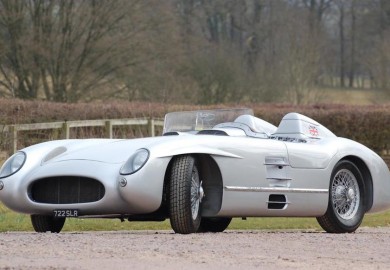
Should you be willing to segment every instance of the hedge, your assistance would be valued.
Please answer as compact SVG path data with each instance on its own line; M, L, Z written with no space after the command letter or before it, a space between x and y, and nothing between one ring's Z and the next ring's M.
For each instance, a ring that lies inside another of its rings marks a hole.
M338 136L352 139L361 143L381 154L390 148L390 105L351 106L328 104L297 106L286 104L228 104L208 106L186 105L155 103L114 101L87 103L77 103L71 104L42 101L27 101L16 99L0 99L0 125L48 122L71 120L106 119L142 117L162 118L167 112L185 110L246 107L254 110L255 115L278 126L282 116L289 112L298 112L314 119L328 128ZM86 136L101 137L101 134L93 134L100 131L91 130ZM3 135L0 147L4 150L6 142ZM54 139L51 135L46 139ZM40 134L41 137L46 138Z
M325 126L338 136L352 139L361 143L379 153L389 149L390 143L390 105L370 106L352 106L330 105L316 105L299 107L293 106L276 106L271 109L265 108L256 109L255 114L277 125L284 114L293 111L298 112L314 119Z

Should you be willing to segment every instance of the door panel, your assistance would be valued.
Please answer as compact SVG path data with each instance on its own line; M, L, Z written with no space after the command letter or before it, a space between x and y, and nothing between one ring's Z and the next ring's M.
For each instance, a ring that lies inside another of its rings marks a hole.
M322 169L324 169L328 166L331 159L337 152L337 148L333 145L326 141L320 141L317 143L286 143L290 165L294 168Z

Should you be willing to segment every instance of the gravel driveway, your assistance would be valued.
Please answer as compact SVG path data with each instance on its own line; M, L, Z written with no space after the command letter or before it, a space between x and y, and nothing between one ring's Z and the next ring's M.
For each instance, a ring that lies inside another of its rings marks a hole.
M236 231L228 230L223 233L216 233L181 235L175 234L171 231L131 231L109 232L85 232L52 234L48 233L42 234L27 232L18 232L0 233L0 269L156 269L281 269L390 269L390 228L361 228L354 234L328 234L323 232L295 230L291 231Z

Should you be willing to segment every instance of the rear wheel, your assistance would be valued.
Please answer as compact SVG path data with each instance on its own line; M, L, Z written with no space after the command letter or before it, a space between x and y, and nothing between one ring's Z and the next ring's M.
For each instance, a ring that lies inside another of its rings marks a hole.
M324 216L316 218L322 228L329 233L347 233L354 232L360 225L364 216L364 184L362 175L357 167L351 162L346 160L342 160L336 165L332 173L330 184L328 209Z
M217 217L215 218L202 218L201 221L200 226L198 230L198 232L223 232L229 225L232 219L233 218L225 217Z
M54 233L59 233L62 229L64 225L65 221L65 218L56 218L52 216L40 215L31 215L31 220L33 227L36 232L46 232L48 231Z
M200 179L196 159L192 156L186 155L184 156L179 156L173 161L169 185L169 200L170 222L173 230L177 233L185 234L194 233L198 230L201 220L201 203L204 193Z

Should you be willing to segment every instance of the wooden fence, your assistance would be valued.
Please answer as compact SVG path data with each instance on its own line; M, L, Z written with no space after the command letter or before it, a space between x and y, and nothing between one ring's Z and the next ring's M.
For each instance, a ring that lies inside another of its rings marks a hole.
M158 126L163 127L163 120L159 119L135 118L137 119L120 119L98 120L91 120L69 121L58 122L42 123L26 124L8 125L4 126L0 125L0 130L4 133L8 133L11 147L10 148L11 153L15 153L18 148L18 131L48 130L49 129L58 129L62 130L62 139L70 139L70 129L80 127L104 127L105 133L105 138L113 138L113 126L147 126L150 136L156 136L156 131L155 127Z
M4 149L0 149L0 166L1 164L1 160L7 159L8 155L16 152L18 148L18 131L30 131L39 130L58 129L62 131L62 139L70 139L70 128L87 127L104 127L105 138L113 138L113 126L147 126L149 136L157 136L155 127L163 127L163 119L137 118L131 119L120 119L98 120L64 121L60 122L38 123L30 124L4 125L0 125L0 134L9 134L6 137L10 146L5 152ZM390 168L390 154L388 151L381 154L382 157Z

